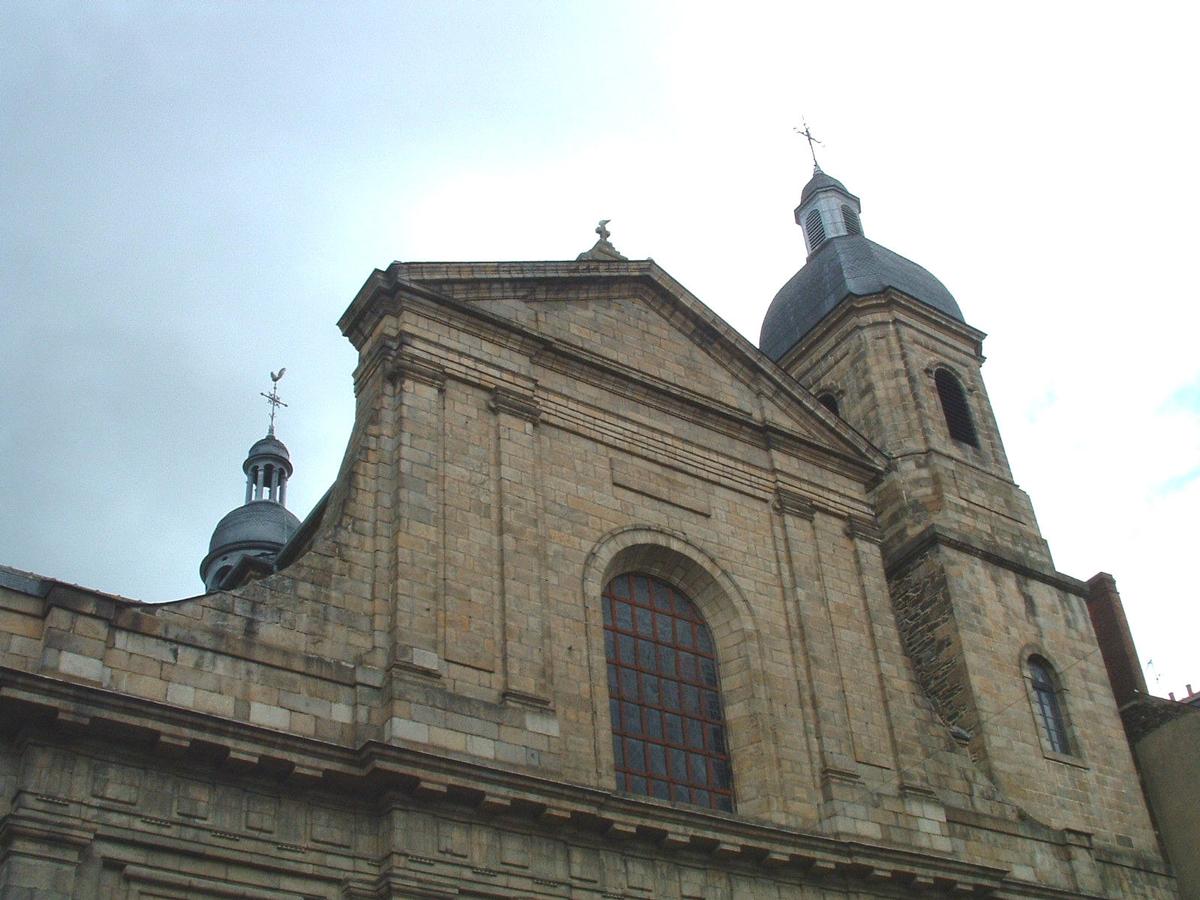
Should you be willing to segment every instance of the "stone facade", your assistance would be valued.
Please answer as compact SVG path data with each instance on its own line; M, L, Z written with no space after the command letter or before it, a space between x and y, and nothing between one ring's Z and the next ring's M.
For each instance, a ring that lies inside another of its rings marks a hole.
M900 897L944 894L1007 897L1175 897L1175 885L1159 853L1086 608L1087 585L1055 572L1026 497L1014 486L979 376L981 334L892 292L846 304L776 367L651 261L585 259L560 263L396 264L371 276L339 323L358 351L355 424L337 481L281 554L274 574L231 590L152 607L9 571L0 588L0 897ZM705 617L715 645L737 809L733 815L616 791L600 594L612 577L631 571L661 578L689 596ZM1073 742L1070 754L1047 749L1024 663L1032 652L1056 664ZM981 445L967 449L946 437L930 372L942 364L966 383ZM813 399L823 389L838 392L842 418Z

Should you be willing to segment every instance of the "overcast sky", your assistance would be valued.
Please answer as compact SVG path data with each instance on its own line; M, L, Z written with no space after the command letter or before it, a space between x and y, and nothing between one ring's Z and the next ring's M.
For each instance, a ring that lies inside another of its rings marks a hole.
M1195 4L793 4L513 3L62 3L6 2L0 25L0 563L138 599L167 600L199 592L198 565L216 520L242 500L244 451L265 431L268 370L287 365L278 431L297 465L287 499L301 519L334 479L351 425L353 352L334 324L366 277L392 260L569 259L592 244L596 220L610 217L613 243L630 258L653 258L754 343L770 298L804 261L803 237L790 218L812 165L793 127L808 117L823 167L861 198L867 236L931 269L956 296L968 322L988 332L984 373L1017 481L1030 493L1059 570L1084 579L1102 569L1116 575L1152 689L1162 694L1200 683L1194 643L1200 491L1200 368L1195 211L1200 205Z

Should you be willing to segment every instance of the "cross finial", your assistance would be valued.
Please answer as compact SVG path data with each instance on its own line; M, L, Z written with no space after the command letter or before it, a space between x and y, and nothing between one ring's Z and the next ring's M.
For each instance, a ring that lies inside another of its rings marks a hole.
M277 384L287 370L283 366L278 373L273 372L269 373L273 383L271 394L260 392L260 396L265 397L270 407L270 418L269 423L268 436L274 436L274 423L276 414L278 407L286 407L289 405L280 399L277 390Z
M812 136L811 131L805 120L802 119L803 129L798 128L794 128L795 133L800 134L806 138L808 142L814 165L814 173L819 173L821 170L815 154L814 144L824 144Z

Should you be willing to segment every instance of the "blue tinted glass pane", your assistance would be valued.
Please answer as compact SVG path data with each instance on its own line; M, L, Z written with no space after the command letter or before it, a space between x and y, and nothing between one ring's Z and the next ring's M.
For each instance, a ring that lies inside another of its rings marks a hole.
M629 783L629 792L632 793L644 795L647 793L647 783L645 778L640 776L633 776L628 779Z
M679 674L681 678L686 681L695 682L699 680L696 657L693 654L685 652L679 652L678 657Z
M649 605L649 584L647 579L642 576L631 576L634 602L645 605Z
M706 686L715 688L717 684L716 666L714 661L710 659L700 659L701 682Z
M610 661L615 660L615 638L612 632L606 631L605 634L605 648L606 658Z
M719 720L721 716L720 702L717 693L712 691L703 691L703 706L704 714L710 719L715 720Z
M691 779L693 783L703 785L707 784L708 780L707 765L706 757L700 754L693 753L688 754Z
M638 648L638 663L641 668L650 671L656 671L656 661L655 644L648 640L643 640L639 639L637 642Z
M694 644L691 624L683 621L677 621L676 626L677 642L684 647L692 647Z
M632 630L632 625L633 619L632 612L632 608L628 603L618 602L616 605L616 626L621 629L626 630Z
M665 777L667 773L666 765L666 750L662 745L654 744L648 744L647 747L649 766L649 771L653 774L661 777Z
M676 784L672 784L671 789L671 799L677 801L690 802L690 793L689 788L683 785Z
M636 632L640 635L646 637L653 637L653 614L647 609L639 607L635 609Z
M607 666L608 688L611 695L615 695L618 688L618 679L616 666L611 664Z
M668 748L668 758L671 778L676 781L683 782L688 781L686 757L684 751L672 748Z
M676 674L675 662L676 652L674 649L663 646L659 646L660 666L659 671L664 677L675 678Z
M642 674L642 695L644 702L650 705L658 706L661 702L660 681L656 676Z
M669 587L661 582L655 582L653 589L653 604L656 609L668 612L671 610L671 591Z
M611 601L609 597L605 596L602 599L603 621L606 626L611 626L612 622L612 616Z
M641 718L639 705L631 702L621 702L621 730L630 734L637 734L641 732Z
M620 671L620 678L621 694L625 699L636 700L638 696L637 687L637 674L633 669L622 668Z
M659 740L663 740L663 732L662 713L655 709L645 708L645 719L646 733L651 737Z
M732 799L728 796L723 795L715 796L715 805L717 809L732 813L733 811Z
M617 768L624 768L623 741L619 735L613 735L613 742L614 764Z
M722 726L710 724L706 726L707 738L707 745L710 752L722 755L726 753L724 730Z
M609 703L610 707L610 720L614 729L620 729L620 723L619 702L615 699L610 699Z
M711 633L706 625L701 624L697 626L698 647L707 654L713 654L714 650Z
M673 641L673 636L672 621L668 616L658 615L655 618L655 635L658 642L669 643Z
M629 598L628 579L625 575L613 579L610 585L610 592L619 599L625 599Z
M684 711L691 715L700 715L700 694L699 689L692 685L686 684L682 686L683 706Z
M645 771L644 744L642 741L631 738L625 738L625 764L627 769L634 771Z
M635 639L627 635L618 635L618 644L620 652L620 661L627 665L633 665L635 661Z
M663 708L671 710L678 710L680 706L679 687L678 683L664 680L662 683L663 693Z
M728 763L721 761L713 761L712 767L713 773L713 786L727 790L731 787L731 773Z
M682 720L679 715L671 714L666 714L664 718L665 720L666 737L669 742L677 744L683 744L683 729Z
M704 750L702 723L698 720L694 719L686 719L686 745L691 749Z
M666 800L670 798L669 787L666 782L658 780L651 781L651 795L657 798Z
M616 782L617 790L622 791L626 790L626 778L625 774L621 772L616 772Z
M709 793L705 790L695 789L692 792L693 801L696 805L704 807L711 807L711 802Z

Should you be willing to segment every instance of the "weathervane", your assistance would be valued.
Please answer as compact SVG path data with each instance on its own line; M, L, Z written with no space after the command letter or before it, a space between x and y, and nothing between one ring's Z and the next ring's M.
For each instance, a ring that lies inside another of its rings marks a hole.
M287 370L282 366L278 373L271 372L270 376L273 383L271 394L260 392L260 396L265 397L271 407L270 414L270 422L268 432L268 436L274 436L274 423L277 410L279 406L286 407L289 405L280 399L277 392L277 384Z
M820 172L821 170L815 154L814 144L823 144L812 136L810 129L805 120L801 119L804 126L803 131L799 128L794 128L795 133L801 134L807 139L814 164L814 172Z

